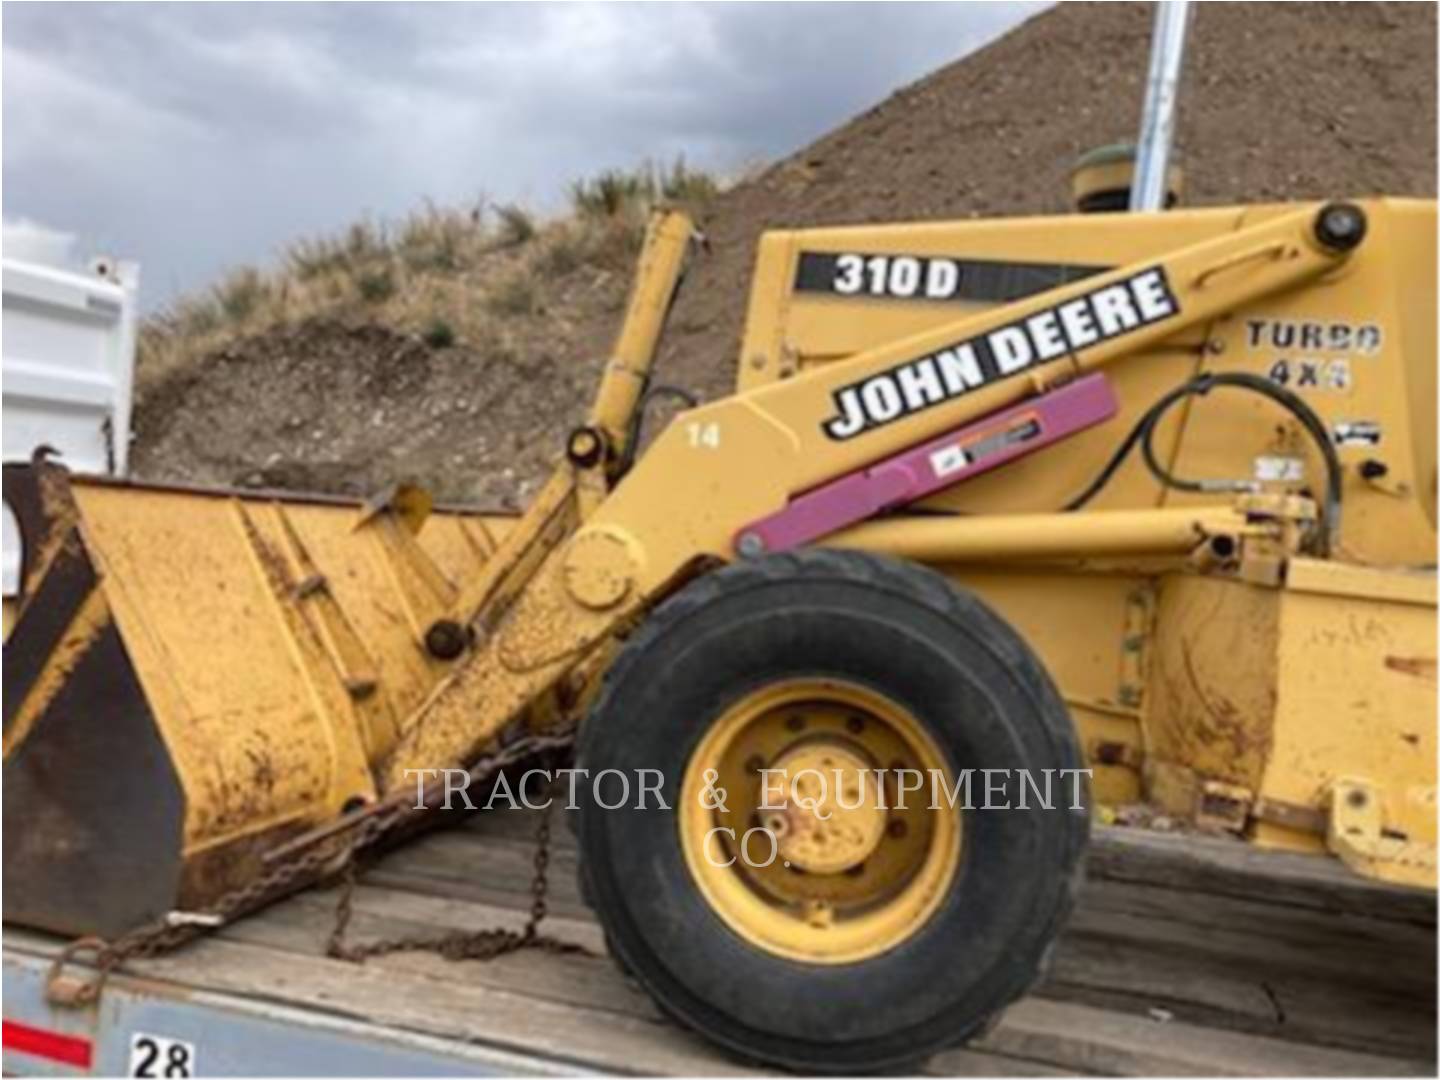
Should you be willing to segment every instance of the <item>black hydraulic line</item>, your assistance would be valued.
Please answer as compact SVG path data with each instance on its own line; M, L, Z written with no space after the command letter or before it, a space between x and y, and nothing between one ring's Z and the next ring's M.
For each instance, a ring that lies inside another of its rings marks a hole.
M1177 477L1160 463L1153 447L1153 436L1162 418L1177 403L1191 396L1203 397L1216 387L1233 387L1260 394L1284 408L1301 423L1322 457L1326 472L1326 488L1323 506L1324 527L1319 536L1317 546L1320 554L1328 554L1339 529L1341 514L1341 464L1324 423L1309 405L1296 394L1260 375L1241 371L1203 374L1171 390L1155 402L1142 416L1101 471L1082 492L1065 505L1064 511L1081 509L1107 485L1138 443L1147 468L1167 488L1195 492L1214 491L1220 486L1216 481L1194 480Z
M698 397L686 389L666 384L649 385L647 379L647 385L635 409L625 451L614 472L614 479L618 482L633 466L642 438L647 409L652 400L668 397L678 400L689 410L699 405Z

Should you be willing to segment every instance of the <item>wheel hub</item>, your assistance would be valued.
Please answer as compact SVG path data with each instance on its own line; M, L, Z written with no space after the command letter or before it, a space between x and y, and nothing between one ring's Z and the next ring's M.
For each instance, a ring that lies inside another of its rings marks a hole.
M893 778L900 768L950 774L938 748L915 716L890 698L848 681L830 678L795 678L768 684L742 697L716 718L689 759L681 785L679 811L681 840L692 876L714 911L746 940L772 953L811 963L846 964L889 950L919 932L955 880L962 843L960 815L953 809L935 809L916 800L897 806ZM726 793L722 804L705 795L711 790Z
M767 799L767 805L779 809L767 810L763 821L777 839L778 851L786 865L814 874L836 874L861 866L878 845L886 829L886 811L881 807L880 785L861 753L836 740L822 739L793 748L775 763L769 795L782 794L779 799Z

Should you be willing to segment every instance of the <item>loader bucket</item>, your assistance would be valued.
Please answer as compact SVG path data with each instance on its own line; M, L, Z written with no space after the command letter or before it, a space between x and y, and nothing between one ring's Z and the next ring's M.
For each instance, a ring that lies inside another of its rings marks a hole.
M203 910L228 889L257 879L267 850L377 798L372 766L396 741L402 725L448 669L424 648L424 631L453 603L455 587L481 568L507 523L460 511L428 513L428 500L416 489L400 488L370 503L291 495L173 488L74 478L51 464L5 467L5 494L25 545L21 591L4 651L4 919L65 934L115 934L175 910Z

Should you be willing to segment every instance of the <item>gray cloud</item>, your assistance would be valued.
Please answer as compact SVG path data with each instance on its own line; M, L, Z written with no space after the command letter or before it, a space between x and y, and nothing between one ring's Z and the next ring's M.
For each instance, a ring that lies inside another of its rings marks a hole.
M920 76L988 41L1045 5L1036 3L872 4L709 3L259 4L39 4L7 5L3 41L4 213L77 234L77 251L105 251L141 260L148 305L206 283L228 265L266 260L293 237L342 226L362 215L398 216L424 200L517 199L543 209L558 207L569 180L605 167L684 155L692 162L724 171L784 154Z

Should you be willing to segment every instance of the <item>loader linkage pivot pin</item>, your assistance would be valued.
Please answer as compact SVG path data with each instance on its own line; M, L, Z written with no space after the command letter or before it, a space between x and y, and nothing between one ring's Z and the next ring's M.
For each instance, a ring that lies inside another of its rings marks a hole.
M740 535L737 541L737 551L743 558L757 558L765 553L766 545L762 536L755 531L747 530Z
M1339 202L1328 204L1322 208L1317 217L1315 227L1315 235L1320 244L1332 251L1341 252L1353 250L1361 243L1367 233L1367 221L1363 210L1354 204Z
M469 644L470 636L465 627L456 621L448 619L440 619L430 625L425 634L425 648L435 659L452 660L460 656Z
M571 463L580 468L590 468L599 462L605 455L606 444L601 432L591 427L582 426L573 430L566 439L566 454Z

